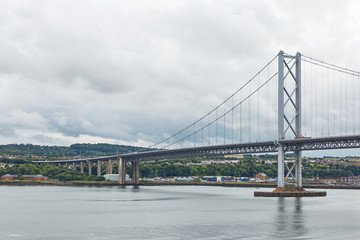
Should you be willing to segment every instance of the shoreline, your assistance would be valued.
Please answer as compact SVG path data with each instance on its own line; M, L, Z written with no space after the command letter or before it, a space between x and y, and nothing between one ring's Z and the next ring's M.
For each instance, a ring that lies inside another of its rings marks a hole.
M134 185L129 183L124 185L120 185L115 182L108 182L82 181L68 181L64 182L60 181L0 181L0 186L62 186L132 186ZM213 186L232 187L255 188L276 188L277 186L276 184L268 183L231 183L233 182L226 183L208 182L204 183L184 182L140 182L139 186L162 186L160 185L169 186ZM344 185L312 185L304 184L303 187L305 188L328 189L341 189L356 190L360 190L360 186Z

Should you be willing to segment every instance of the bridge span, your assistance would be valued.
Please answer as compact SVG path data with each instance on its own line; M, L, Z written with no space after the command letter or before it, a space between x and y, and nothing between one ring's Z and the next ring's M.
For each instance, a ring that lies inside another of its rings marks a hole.
M356 135L352 136L345 136L317 138L302 138L290 140L272 141L250 143L234 144L199 147L188 148L168 150L156 150L141 152L128 153L120 155L115 155L78 159L72 159L49 161L34 161L34 163L41 164L53 164L61 166L71 166L75 170L77 166L80 166L80 170L83 174L85 164L88 164L89 172L90 176L93 163L97 164L97 175L101 176L101 168L102 164L106 164L106 173L111 174L113 171L112 165L116 162L118 163L118 172L122 174L124 179L119 180L119 184L125 184L125 170L127 162L131 162L133 170L134 181L135 185L139 183L139 162L159 160L167 160L180 158L221 156L225 155L242 154L272 153L277 152L280 145L283 146L285 152L333 149L339 149L360 148L360 135Z
M125 171L127 162L132 163L132 173L134 185L139 183L139 162L192 157L200 157L237 154L264 153L277 152L278 158L278 188L284 188L287 177L292 176L295 182L295 187L302 189L302 151L312 150L360 148L360 125L358 120L360 116L360 72L352 70L299 54L290 55L281 51L256 74L230 96L209 112L185 128L148 148L153 150L101 157L69 160L47 161L38 161L34 163L45 164L72 165L73 170L80 164L80 171L84 173L84 167L87 163L90 175L93 163L97 163L97 175L101 175L101 166L105 162L107 174L113 172L112 165L118 162L119 184L125 184ZM295 152L295 161L290 169L285 161L285 152ZM302 71L302 64L306 66Z

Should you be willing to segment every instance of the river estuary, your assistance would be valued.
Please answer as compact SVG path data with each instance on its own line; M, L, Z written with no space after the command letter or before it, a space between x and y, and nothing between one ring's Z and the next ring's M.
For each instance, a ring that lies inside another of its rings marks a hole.
M360 190L327 190L328 197L304 198L253 198L253 191L258 190L270 191L272 189L239 188L233 187L201 186L182 186L98 187L42 186L0 186L0 205L1 209L0 224L0 239L64 239L68 240L91 239L162 239L166 240L177 239L360 239Z

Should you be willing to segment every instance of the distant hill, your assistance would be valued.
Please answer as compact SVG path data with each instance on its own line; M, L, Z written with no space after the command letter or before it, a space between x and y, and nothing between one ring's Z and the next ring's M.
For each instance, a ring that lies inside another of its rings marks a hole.
M41 157L52 158L70 157L79 156L99 156L121 154L137 151L144 148L138 147L121 145L100 143L98 144L74 144L70 146L45 146L29 144L16 144L0 145L0 155L4 156L7 155L12 155L28 157L41 156Z

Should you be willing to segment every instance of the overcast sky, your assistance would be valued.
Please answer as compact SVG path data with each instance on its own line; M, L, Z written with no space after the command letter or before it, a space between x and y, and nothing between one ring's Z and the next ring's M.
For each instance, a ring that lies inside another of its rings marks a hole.
M184 127L213 108L246 81L281 50L294 54L299 51L305 54L354 69L360 69L360 1L263 1L259 0L215 1L152 1L86 0L16 1L0 0L0 144L25 143L52 145L69 145L75 143L113 143L146 146Z

